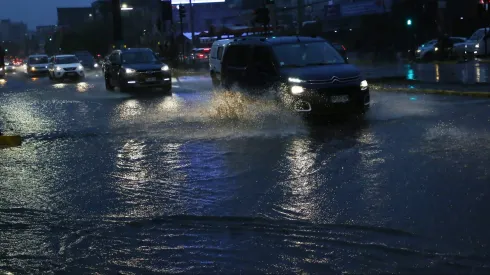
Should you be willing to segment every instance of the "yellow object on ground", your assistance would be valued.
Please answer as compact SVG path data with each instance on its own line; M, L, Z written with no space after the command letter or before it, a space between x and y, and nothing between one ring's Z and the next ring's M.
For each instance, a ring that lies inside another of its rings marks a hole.
M0 136L0 147L10 147L21 146L22 142L22 140L20 136L16 135L12 136Z

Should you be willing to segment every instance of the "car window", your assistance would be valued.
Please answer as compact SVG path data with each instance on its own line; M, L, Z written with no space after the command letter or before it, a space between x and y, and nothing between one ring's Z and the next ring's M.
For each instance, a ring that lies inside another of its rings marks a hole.
M153 63L158 62L158 59L154 53L150 51L135 51L133 52L125 52L121 54L122 64L127 64L146 63Z
M29 57L28 63L31 64L44 64L48 63L48 58L47 56L45 57Z
M219 48L218 46L217 55L217 59L220 60L222 59L223 53L223 49L224 49L221 45Z
M254 68L255 66L259 71L271 73L275 70L274 65L274 61L273 56L270 50L270 48L263 46L257 46L255 47L254 48L252 58Z
M113 63L120 63L119 60L119 53L117 52L113 52L115 53L112 53L109 57L110 62Z
M321 65L340 64L344 64L345 60L329 43L321 41L322 42L313 42L289 44L275 45L273 49L281 67L299 67Z
M56 57L56 61L55 59L56 64L68 64L79 63L79 60L74 56L62 56L60 57Z
M245 67L248 65L248 61L250 54L251 47L247 45L232 45L227 49L224 60L225 59L228 66L239 67Z

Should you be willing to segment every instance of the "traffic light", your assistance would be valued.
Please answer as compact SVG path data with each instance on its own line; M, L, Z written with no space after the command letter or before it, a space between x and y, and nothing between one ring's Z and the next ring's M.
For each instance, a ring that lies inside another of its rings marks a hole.
M270 21L269 10L268 8L258 8L260 9L256 9L254 13L255 13L255 22L260 23L264 25L268 25Z
M186 10L184 5L179 5L179 14L180 18L185 18L186 16Z
M406 24L408 26L412 26L412 20L411 19L407 19Z

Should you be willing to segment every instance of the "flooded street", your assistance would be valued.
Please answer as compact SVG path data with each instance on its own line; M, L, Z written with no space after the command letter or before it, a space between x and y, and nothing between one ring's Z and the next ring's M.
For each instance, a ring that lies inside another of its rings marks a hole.
M91 73L83 83L51 83L47 78L29 79L16 73L0 83L0 130L24 136L22 147L0 149L0 272L39 274L48 273L87 274L200 273L246 274L259 273L333 273L489 274L490 270L489 200L490 190L490 100L464 97L371 92L372 107L364 119L305 119L267 100L253 100L236 94L213 91L210 80L205 76L183 77L174 81L173 96L137 97L105 90L102 76Z

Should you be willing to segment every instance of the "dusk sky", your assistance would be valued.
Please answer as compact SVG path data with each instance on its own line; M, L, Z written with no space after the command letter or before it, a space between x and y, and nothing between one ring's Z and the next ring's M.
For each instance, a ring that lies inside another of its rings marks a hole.
M57 18L56 7L89 7L94 0L0 0L1 4L0 13L0 19L10 19L14 21L21 21L25 22L30 30L34 30L37 25L49 25L56 24Z

